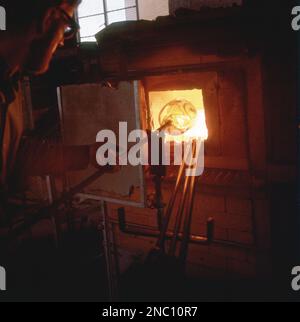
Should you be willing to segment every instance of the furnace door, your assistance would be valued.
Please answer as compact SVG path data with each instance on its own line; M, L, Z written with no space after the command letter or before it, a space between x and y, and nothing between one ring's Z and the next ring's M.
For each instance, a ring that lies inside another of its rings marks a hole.
M138 92L138 82L131 83L127 82L121 82L117 89L104 87L99 84L71 85L62 87L58 89L58 98L60 106L61 121L61 125L64 144L69 145L91 145L96 143L96 137L99 131L104 130L112 130L116 135L118 144L119 136L119 122L126 122L128 126L128 133L137 129L141 129ZM128 165L123 167L119 173L105 175L80 194L80 196L98 200L105 200L121 204L127 204L139 206L144 206L145 202L145 193L144 172L142 166L132 166ZM85 171L70 173L67 175L70 186L74 186L95 172L95 168L91 167Z

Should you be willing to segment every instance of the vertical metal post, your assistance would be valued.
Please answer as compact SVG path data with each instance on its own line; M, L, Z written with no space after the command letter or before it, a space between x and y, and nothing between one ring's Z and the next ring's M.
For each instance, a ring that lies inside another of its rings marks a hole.
M48 198L49 205L53 205L54 202L57 197L56 195L55 184L50 176L46 176L46 184L47 188ZM54 239L55 245L58 249L59 244L60 232L60 228L59 223L57 219L55 214L51 216L51 220L53 225L54 235Z
M108 18L108 11L107 4L107 0L103 0L104 15L105 25L107 27L109 23Z
M101 201L102 224L103 240L104 254L105 252L106 267L108 287L109 295L109 300L112 301L116 300L117 294L117 280L118 278L116 272L115 262L113 259L114 253L115 251L111 236L112 231L111 226L109 221L109 217L107 208L107 204L105 201Z
M136 8L137 16L137 20L140 20L139 5L139 0L136 0Z

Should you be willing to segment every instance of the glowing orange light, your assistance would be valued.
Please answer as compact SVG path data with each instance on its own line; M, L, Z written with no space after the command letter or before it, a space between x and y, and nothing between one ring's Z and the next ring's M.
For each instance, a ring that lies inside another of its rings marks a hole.
M202 90L198 89L192 89L194 90L172 91L150 92L150 98L152 122L153 129L156 130L165 131L165 138L167 142L174 141L180 143L188 140L200 138L205 141L208 137L208 129L206 123L205 112L203 100Z
M181 143L179 142L189 141L192 139L197 139L201 138L203 140L207 140L208 138L208 129L206 123L205 114L205 110L200 110L202 111L198 111L196 116L195 117L192 121L191 127L185 132L183 134L175 135L177 134L173 135L171 133L167 133L166 136L166 140L169 141L173 141ZM180 125L182 122L181 116L177 116L177 121Z

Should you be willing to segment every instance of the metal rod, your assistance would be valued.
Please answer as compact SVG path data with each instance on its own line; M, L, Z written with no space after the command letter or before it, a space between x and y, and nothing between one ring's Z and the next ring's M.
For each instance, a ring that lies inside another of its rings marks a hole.
M195 190L196 177L194 174L191 179L191 184L189 193L188 208L188 214L186 218L185 219L184 227L183 240L181 245L179 258L182 263L186 262L188 246L191 227L192 218L194 207L195 196L196 188ZM197 144L194 140L193 145L193 157L197 152ZM198 163L198 160L199 156L197 153L196 159L196 163Z
M162 182L162 177L158 175L155 175L153 180L154 182L156 194L155 206L157 209L157 224L160 230L162 229L162 225L164 212L164 207L162 199L162 186L161 188Z
M113 204L126 206L131 207L141 208L145 208L145 204L142 202L136 201L132 201L117 199L107 197L103 196L100 195L100 196L84 193L79 193L75 195L84 200L107 201L106 202Z
M106 26L108 26L108 22L109 22L108 18L107 7L107 3L106 1L108 0L103 0L104 15L105 25Z
M189 194L190 177L186 176L184 186L183 194L182 194L179 208L177 212L175 225L174 229L174 233L169 252L170 257L171 256L175 256L177 240L177 236L178 236L182 221L185 210L185 206L187 198L187 197Z
M187 256L187 252L191 227L192 216L194 208L195 190L195 186L196 178L197 177L193 176L191 181L190 198L188 205L188 215L186 218L183 237L183 241L181 245L180 253L179 257L182 262L185 262Z
M158 240L156 244L156 248L159 249L164 249L165 235L167 231L170 220L172 214L172 210L179 190L180 185L184 171L185 166L183 161L180 167L174 191L168 204L168 206L164 217L163 220L161 232Z
M53 182L53 180L50 176L46 176L46 184L47 188L49 205L52 205L54 201L56 198L55 182ZM59 245L60 235L61 233L60 228L59 221L56 215L55 214L51 216L51 220L53 225L53 232L54 242L57 249Z
M248 249L250 250L254 248L252 245L235 242L228 241L217 239L213 239L213 236L211 234L213 223L212 219L207 222L207 229L209 237L198 235L191 234L189 237L189 242L200 245L207 245L214 244L237 248ZM126 221L123 222L122 227L120 227L120 222L111 220L113 224L119 224L119 228L121 232L128 235L137 236L150 237L154 238L159 237L160 233L156 228L148 226L144 226L131 223L126 223ZM166 231L166 239L172 239L174 235L172 231ZM178 241L182 241L183 237L183 233L179 233L177 237Z
M107 282L108 280L109 297L110 301L113 301L115 292L114 278L113 273L113 267L111 259L111 251L109 233L109 220L108 215L107 206L106 202L101 202L102 221L103 223L103 245L105 254L106 264Z
M176 250L177 240L177 236L179 232L186 209L190 209L185 207L186 205L187 198L190 193L190 184L191 186L190 179L192 179L188 176L186 176L184 186L183 193L181 197L179 208L176 217L175 225L174 230L174 234L169 252L170 257L171 256L175 256ZM192 152L190 149L188 157L189 158L189 162L191 161L194 155L194 148L192 148Z
M156 245L156 250L164 250L164 247L166 234L172 214L174 205L176 200L177 196L183 176L184 171L186 165L184 160L181 165L179 170L177 179L173 193L169 202L168 205L164 219L162 224L162 228L161 233ZM187 153L188 157L190 154L192 159L192 147L189 147L189 149Z
M136 5L137 16L137 20L140 20L139 3L139 0L137 0L135 1Z

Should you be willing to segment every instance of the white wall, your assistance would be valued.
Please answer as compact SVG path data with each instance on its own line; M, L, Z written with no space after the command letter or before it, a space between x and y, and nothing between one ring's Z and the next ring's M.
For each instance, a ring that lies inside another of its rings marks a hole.
M155 19L159 16L164 16L169 15L169 0L138 0L139 6L139 11L140 19L150 20L154 20Z

